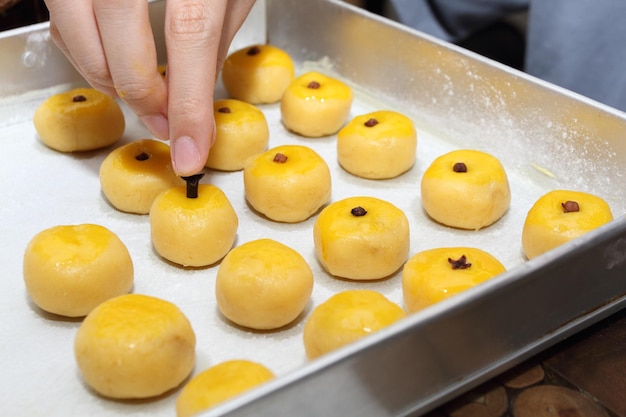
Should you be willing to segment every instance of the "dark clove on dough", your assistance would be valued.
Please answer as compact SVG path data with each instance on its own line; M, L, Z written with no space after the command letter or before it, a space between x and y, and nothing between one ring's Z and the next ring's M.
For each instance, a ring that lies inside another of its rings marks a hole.
M356 217L360 217L366 215L367 213L367 211L363 208L364 207L358 206L351 209L351 214Z
M465 255L462 255L459 259L455 260L451 258L448 258L448 261L453 269L465 269L470 268L472 264L467 262L467 259Z
M186 198L198 198L198 190L200 179L206 174L202 173L193 175L189 176L185 176L181 177L186 181Z
M568 201L561 203L564 213L577 212L581 211L580 210L579 204L575 201L568 200Z
M467 167L465 163L461 162L456 162L453 167L453 171L459 173L463 173L467 172Z

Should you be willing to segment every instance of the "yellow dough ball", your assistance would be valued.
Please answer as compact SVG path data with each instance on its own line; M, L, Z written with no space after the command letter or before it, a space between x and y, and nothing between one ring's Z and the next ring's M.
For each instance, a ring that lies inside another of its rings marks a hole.
M388 277L399 269L408 257L410 242L409 222L403 211L389 202L372 197L361 196L344 199L333 203L322 210L315 222L313 228L315 253L322 266L332 275L355 280L372 280Z
M351 88L341 81L317 72L308 72L295 79L286 90L281 100L280 106L283 123L287 129L306 137L319 137L334 134L342 127L350 113L353 97Z
M180 385L191 372L195 362L195 335L189 321L180 309L173 303L154 297L136 294L127 294L109 300L101 304L88 315L78 329L74 342L74 353L80 371L85 382L98 393L106 397L121 399L148 398L160 395Z
M345 170L357 176L370 179L384 179L396 177L409 170L414 164L416 158L417 142L417 134L413 122L406 116L394 111L377 111L355 117L337 133L337 143L338 161Z
M401 307L392 302L379 292L368 290L347 290L334 295L314 309L304 326L303 338L306 354L309 359L313 359L347 345L390 325L405 317L406 313Z
M285 90L295 77L295 68L290 55L281 49L271 45L254 45L234 52L227 57L222 68L222 81L226 90L231 97L253 104L274 103L280 100Z
M165 143L149 139L143 139L117 148L107 155L100 167L99 174L101 188L108 201L118 210L131 213L142 214L147 214L156 196L168 189L185 182L175 174L172 166L169 146Z
M445 225L462 229L477 230L492 224L501 218L509 209L511 196L508 178L503 167L497 158L484 152L473 150L456 150L436 158L423 174L421 185L421 196L424 209L432 219Z
M610 207L602 198L585 192L566 190L554 190L540 197L531 208L526 217L522 233L522 247L527 258L531 259L601 226L613 220L613 216Z
M91 310L106 300L128 292L132 287L134 279L134 269L130 255L126 247L116 234L103 226L91 224L57 226L41 231L30 240L25 252L23 262L23 276L27 291L35 304L45 311L69 317L79 317L87 315Z
M243 393L275 378L274 373L262 364L248 360L229 360L216 365L205 370L191 379L182 390L176 401L176 417L190 417Z
M301 222L309 218L331 199L331 175L328 166L322 157L310 148L298 145L283 145L271 149L248 160L244 169L244 181L245 195L248 202L254 209L275 221L291 223Z
M267 147L269 139L269 128L263 112L251 104L239 100L225 99L214 102L214 114L216 126L216 140L210 151L206 164L209 168L226 171L242 170L248 158L263 152Z
M106 147L118 141L124 132L125 128L125 121L123 113L117 102L111 97L94 89L88 88L80 88L53 95L44 101L35 111L33 120L34 126L42 142L51 148L63 152L86 151Z
M484 251L476 248L466 247L452 247L426 250L413 255L405 264L402 273L402 285L405 308L410 314L464 291L489 279L505 271L505 267L496 258Z
M307 262L298 252L283 244L270 239L262 239L248 242L233 249L227 254L221 263L217 273L215 290L219 310L228 319L241 326L263 330L279 328L292 322L301 314L310 298L314 285L313 273Z
M152 242L157 253L169 261L185 266L197 267L210 265L221 259L231 248L234 242L238 226L238 218L234 209L227 197L218 187L208 184L200 184L195 198L188 197L185 186L171 188L158 196L154 201L149 213Z

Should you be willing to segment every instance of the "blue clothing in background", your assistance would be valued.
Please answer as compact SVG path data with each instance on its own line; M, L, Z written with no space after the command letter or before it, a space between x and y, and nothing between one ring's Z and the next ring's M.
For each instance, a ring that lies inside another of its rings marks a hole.
M388 0L387 15L408 26L448 41L459 41L512 13L527 11L528 15L526 35L525 72L626 112L626 0Z

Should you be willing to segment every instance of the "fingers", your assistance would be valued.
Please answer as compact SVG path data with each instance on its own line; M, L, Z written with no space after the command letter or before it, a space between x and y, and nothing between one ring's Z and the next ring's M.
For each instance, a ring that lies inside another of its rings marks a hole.
M168 57L167 85L157 70L157 59L148 10L148 2L135 0L46 0L50 15L50 28L53 39L85 79L95 88L123 99L156 137L172 139L172 159L175 171L180 175L192 175L203 169L215 136L212 102L215 82L231 41L252 7L254 0L170 0L166 3L165 34Z
M203 169L211 146L215 137L215 128L213 116L213 94L217 75L232 39L246 17L254 2L250 0L226 1L228 0L170 0L167 4L165 28L165 36L168 54L168 102L173 165L176 172L181 175L192 175Z
M169 129L167 121L167 91L165 83L157 70L156 51L150 25L147 2L132 0L80 0L45 0L50 13L50 33L55 42L74 66L92 87L108 94L122 98L152 132L156 136L163 139L168 138Z
M46 0L46 5L50 14L50 26L52 38L73 65L91 86L105 93L115 95L113 84L107 65L96 21L91 2L87 1L59 0Z
M168 86L169 92L168 103L171 139L172 160L175 171L180 175L192 175L203 169L214 135L214 126L212 101L216 74L215 64L219 48L223 21L226 9L226 0L171 0L166 3L165 37L167 46L168 64Z
M164 139L169 138L169 129L167 119L167 90L164 80L158 72L156 50L149 17L148 2L133 0L93 0L93 9L101 36L102 43L108 66L117 95L134 111L155 136Z

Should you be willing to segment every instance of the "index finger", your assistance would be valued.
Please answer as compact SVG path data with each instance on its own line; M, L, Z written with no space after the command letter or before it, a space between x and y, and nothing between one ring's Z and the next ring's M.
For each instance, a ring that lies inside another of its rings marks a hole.
M226 0L169 0L166 5L165 35L168 61L168 110L173 166L178 175L191 175L201 171L204 167L214 135L213 104L213 95L216 77L216 66L227 2Z

